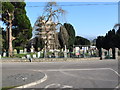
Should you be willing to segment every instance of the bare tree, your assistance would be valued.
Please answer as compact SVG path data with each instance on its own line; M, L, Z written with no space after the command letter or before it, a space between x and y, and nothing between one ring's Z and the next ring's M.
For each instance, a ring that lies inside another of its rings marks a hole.
M57 49L57 42L56 44L57 35L56 37L57 33L56 35L57 28L55 28L59 25L61 25L60 21L60 17L64 15L65 13L65 12L62 8L58 6L56 2L48 2L45 7L44 10L43 15L42 13L42 17L41 15L37 20L35 24L36 27L37 25L36 30L39 31L44 28L45 32L46 32L45 35L46 36L45 43L45 49L44 47L45 51L50 49L48 47L49 43L48 45L49 39L49 33L51 30L54 34L53 38L54 36L54 43L55 43L53 47L55 49ZM46 27L49 22L51 22L50 24L50 28L49 31Z

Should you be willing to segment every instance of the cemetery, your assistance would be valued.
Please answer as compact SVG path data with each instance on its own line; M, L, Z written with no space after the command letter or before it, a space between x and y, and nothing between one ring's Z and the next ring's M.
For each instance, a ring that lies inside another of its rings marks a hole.
M14 58L18 58L18 60L19 62L19 59L25 61L32 62L37 61L41 62L46 61L71 61L75 60L73 61L80 60L97 60L108 59L112 59L112 49L109 50L109 53L107 50L103 49L102 50L101 57L99 57L99 53L96 47L97 46L87 46L77 45L75 46L74 44L73 51L74 52L69 52L69 50L65 48L65 50L61 49L63 50L56 50L52 52L47 52L41 51L35 52L34 48L32 46L31 48L31 52L27 52L27 51L26 47L24 50L20 50L19 54L18 54L16 49L12 50L14 51L13 53L14 57L13 55L13 60L14 62ZM5 52L3 52L3 53L0 57L1 58L6 58L7 53ZM116 47L115 52L116 50L115 55L116 59L118 59L118 51L119 51Z
M70 58L83 58L81 59L87 58L91 58L96 57L101 59L99 60L106 59L117 59L120 51L119 39L120 33L120 25L118 24L114 26L114 28L106 33L106 36L98 36L97 39L95 37L95 43L91 43L93 42L89 40L88 39L81 36L76 36L76 32L74 26L68 22L63 22L63 25L61 22L60 18L62 18L66 11L57 5L57 2L50 2L46 3L45 9L41 12L42 15L37 18L32 28L31 23L29 19L26 14L22 17L18 20L19 15L17 13L13 13L13 11L18 12L15 8L17 4L12 3L10 2L6 2L8 3L3 3L3 7L2 20L6 27L4 28L0 27L0 28L2 32L2 40L1 38L3 45L0 47L4 50L1 50L2 53L0 53L0 58L7 58L7 57L11 58L15 58L26 59L31 61L32 60L43 58ZM25 7L26 3L24 2L25 3L20 3L20 7L18 8L22 11L23 9L23 12L19 12L21 16L24 12L26 12ZM9 4L11 8L11 11L9 11ZM21 6L25 6L23 7L21 9ZM119 29L117 30L115 32L115 29ZM27 18L23 18L23 17L26 17Z

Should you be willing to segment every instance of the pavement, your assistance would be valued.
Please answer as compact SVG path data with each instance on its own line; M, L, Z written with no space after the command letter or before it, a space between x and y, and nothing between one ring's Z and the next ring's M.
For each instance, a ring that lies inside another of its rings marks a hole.
M16 73L18 77L22 75L18 75L18 74L22 74L25 78L27 75L30 80L35 79L31 76L29 75L34 74L37 80L41 79L36 76L42 77L40 75L43 73L48 76L47 77L47 79L43 81L45 82L35 84L28 87L27 88L32 90L36 89L41 90L41 89L46 90L50 88L52 89L50 90L56 90L51 88L59 88L58 90L62 88L63 89L69 88L69 90L77 89L78 90L96 90L95 87L96 88L101 88L97 90L118 90L120 89L120 83L119 81L120 75L118 67L119 61L117 60L108 59L106 60L84 60L73 62L18 62L20 63L16 62L10 63L11 62L6 63L2 63L3 76L3 80L4 80L7 81L10 79L6 78L8 76L14 75L12 76L16 77ZM10 80L12 83L12 78ZM29 73L30 74L25 74L25 73ZM88 89L88 88L92 88L93 89ZM109 88L110 89L105 89L105 88ZM82 89L85 88L87 89ZM3 84L5 84L4 82Z
M2 72L2 87L10 87L15 86L16 87L20 86L23 87L23 85L27 85L31 83L35 82L44 78L45 76L45 74L41 72L34 72L23 70L25 71L21 70L13 70L15 71L10 70L6 70Z

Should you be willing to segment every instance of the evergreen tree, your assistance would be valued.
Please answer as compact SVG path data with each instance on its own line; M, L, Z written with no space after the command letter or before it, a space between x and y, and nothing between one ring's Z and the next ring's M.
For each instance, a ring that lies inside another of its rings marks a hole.
M96 40L96 46L99 51L99 57L103 56L102 55L101 47L102 49L103 47L103 41L104 37L102 36L98 36Z
M8 46L7 50L9 51L9 56L12 56L13 52L12 54L13 50L13 47L16 48L20 47L23 48L26 46L27 41L31 38L32 34L32 28L29 20L26 14L25 6L26 6L25 2L3 2L2 5L2 19L3 21L6 25L7 26L6 31L6 36L9 48Z
M13 36L17 38L13 41L14 45L14 48L18 49L18 48L22 47L20 48L25 48L28 41L32 36L32 29L29 18L27 17L25 8L26 4L25 2L11 2L15 9L14 12L13 28Z
M2 2L2 21L6 24L7 28L7 30L6 30L8 37L7 35L7 40L8 48L7 49L9 57L12 56L13 56L13 47L12 43L13 39L12 34L12 28L14 16L14 6L9 2Z
M43 49L45 44L43 39L39 37L35 37L35 42L33 46L34 46L36 52L37 50L38 52L38 48L40 48L42 50Z
M80 36L76 36L75 39L74 45L90 45L90 41L87 39Z
M115 46L116 44L116 47L120 49L120 26L116 33L115 40L116 38Z
M68 43L67 49L68 48L71 52L73 50L73 46L75 41L75 31L74 27L70 24L68 23L64 23L64 27L65 27L67 31L69 36Z
M69 36L67 31L65 27L63 25L60 27L60 31L58 35L59 41L61 48L64 48L66 44L67 47L68 45Z

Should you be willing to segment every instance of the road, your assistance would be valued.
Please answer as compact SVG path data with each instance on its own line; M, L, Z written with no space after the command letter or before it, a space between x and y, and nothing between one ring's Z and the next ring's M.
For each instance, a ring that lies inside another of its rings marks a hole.
M9 73L22 72L41 72L46 74L47 76L47 80L39 84L28 87L29 88L44 88L44 90L45 90L48 88L114 88L114 89L119 87L118 80L118 79L120 76L120 75L118 72L118 60L89 60L91 61L84 60L80 60L82 61L70 62L30 62L8 63L4 63L2 64L3 76L9 75Z

